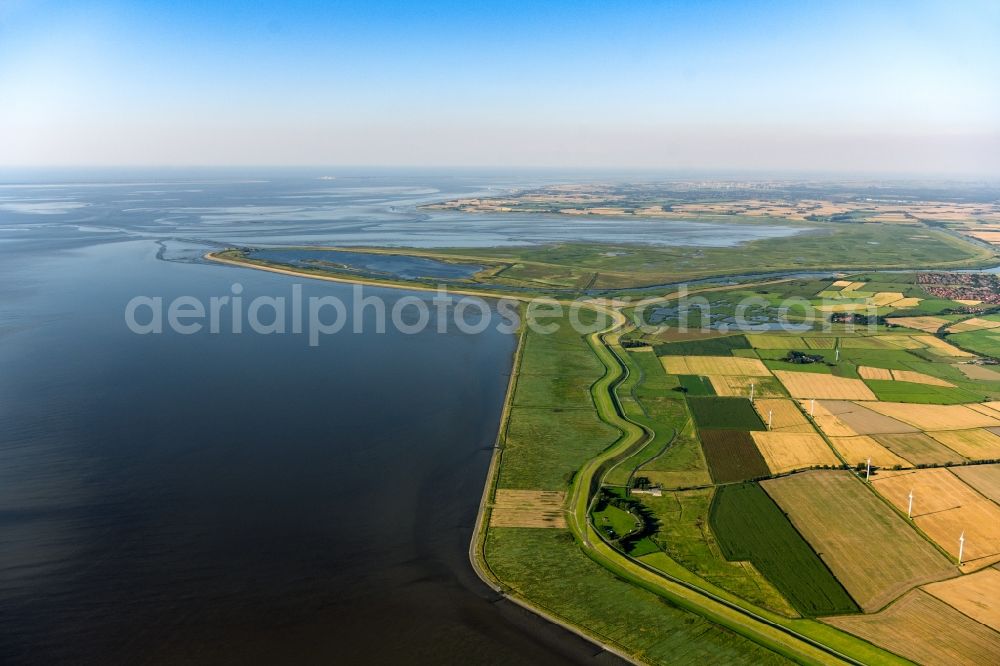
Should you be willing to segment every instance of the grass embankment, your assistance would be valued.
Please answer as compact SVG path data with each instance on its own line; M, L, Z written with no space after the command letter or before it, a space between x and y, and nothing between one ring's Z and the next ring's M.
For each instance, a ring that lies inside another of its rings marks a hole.
M777 655L696 615L671 604L646 589L629 584L587 557L567 530L519 528L490 528L486 543L486 551L493 570L509 590L569 623L583 628L599 641L613 645L645 662L669 664L696 663L780 663L784 661Z

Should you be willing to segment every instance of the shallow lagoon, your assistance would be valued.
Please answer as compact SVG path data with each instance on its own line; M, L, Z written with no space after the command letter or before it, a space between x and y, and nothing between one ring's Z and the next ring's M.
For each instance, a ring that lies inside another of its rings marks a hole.
M458 279L469 278L484 267L476 265L446 262L420 257L331 250L323 250L263 248L254 250L248 254L250 258L302 268L349 268L358 270L368 276L379 276L407 280L415 280L423 278Z

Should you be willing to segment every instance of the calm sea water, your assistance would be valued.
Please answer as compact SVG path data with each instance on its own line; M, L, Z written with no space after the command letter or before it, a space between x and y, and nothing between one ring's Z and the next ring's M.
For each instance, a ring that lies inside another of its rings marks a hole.
M203 252L225 243L484 244L521 241L518 223L421 215L415 203L517 183L514 179L388 174L320 180L317 174L269 178L200 173L114 178L91 174L31 174L29 185L0 185L0 663L409 663L555 663L608 659L586 643L495 597L475 576L467 562L468 543L487 469L516 340L491 328L481 334L444 333L357 335L345 331L311 348L302 335L198 334L134 335L124 326L124 306L133 296L223 296L241 282L244 297L288 295L294 278L201 262ZM315 282L304 284L305 294L350 297L351 286ZM580 228L555 224L543 232L534 234L571 238ZM731 226L723 236L702 227L690 233L731 242ZM401 292L366 289L393 302ZM636 223L635 234L649 233L648 223ZM605 234L604 222L587 233Z

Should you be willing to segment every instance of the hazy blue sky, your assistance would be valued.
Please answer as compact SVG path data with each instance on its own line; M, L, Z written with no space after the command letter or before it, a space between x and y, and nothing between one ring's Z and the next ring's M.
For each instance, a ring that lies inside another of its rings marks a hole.
M386 3L254 2L0 2L0 165L145 164L303 164L494 165L880 171L1000 175L1000 2L522 2Z

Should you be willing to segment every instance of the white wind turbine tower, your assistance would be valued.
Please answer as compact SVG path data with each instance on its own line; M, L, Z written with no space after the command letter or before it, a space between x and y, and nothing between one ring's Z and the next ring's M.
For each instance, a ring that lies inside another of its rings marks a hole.
M768 424L767 429L770 430L772 429L773 414L773 410L769 410L768 415Z
M870 456L867 460L866 469L866 482L870 480L871 464L871 459Z
M754 400L754 395L755 385L752 381L750 387L750 400L752 404Z
M913 496L913 492L911 488L908 499L909 499L908 506L908 518L912 518Z
M814 416L815 404L815 399L811 399L810 404L810 417Z
M958 564L961 566L963 561L964 547L965 540L964 533L964 529L959 538Z

